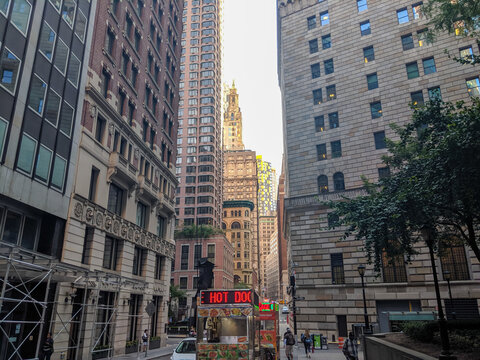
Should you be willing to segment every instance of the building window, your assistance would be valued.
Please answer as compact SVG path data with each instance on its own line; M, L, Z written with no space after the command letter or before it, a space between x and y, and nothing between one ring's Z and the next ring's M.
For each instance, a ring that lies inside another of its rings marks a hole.
M18 74L21 62L14 54L5 47L2 52L0 66L0 72L1 80L0 85L13 95L16 88L18 78Z
M87 20L85 16L80 9L79 11L76 18L75 29L75 33L76 35L82 43L84 42L86 30L86 24Z
M136 223L136 224L144 229L146 229L148 224L148 215L147 210L148 210L147 206L140 202L137 203Z
M56 38L56 34L48 24L44 20L42 27L39 38L39 43L38 47L40 52L50 61L52 60L55 40Z
M67 164L67 161L63 158L58 155L55 155L54 163L51 181L51 185L59 190L63 190L64 183Z
M360 24L361 36L365 36L371 34L371 28L369 20L368 20L361 23Z
M333 59L329 59L324 61L324 67L325 75L326 75L330 74L334 72L334 66Z
M449 271L451 275L451 280L455 281L460 280L469 280L470 278L468 269L468 265L465 253L465 250L463 246L452 246L444 248L441 254L440 258L443 272Z
M146 250L141 248L137 246L135 246L133 263L132 274L134 275L141 276L143 275L143 271L146 255Z
M188 287L188 278L186 277L180 277L179 282L179 288L182 289L187 289Z
M39 179L44 182L48 183L50 172L53 152L49 149L43 145L40 145L38 150L36 167L35 174L35 178Z
M331 35L329 34L322 36L322 49L327 49L331 48Z
M102 70L101 81L101 87L102 95L106 98L108 97L108 93L110 81L110 74L104 69Z
M338 128L339 127L339 123L338 112L336 112L328 114L329 119L329 123L330 129Z
M0 159L2 159L4 146L5 145L7 130L8 126L8 122L3 119L0 116Z
M418 43L420 47L425 46L423 45L427 44L428 38L427 40L428 28L425 28L417 31L417 35Z
M316 27L316 16L312 16L307 18L307 24L308 30L310 30Z
M105 131L106 125L106 120L100 116L97 116L96 126L95 133L95 138L99 143L103 143L103 139Z
M387 283L407 282L407 278L405 266L405 262L403 256L399 256L389 257L384 250L382 257L383 277L383 281Z
M328 177L325 175L319 175L317 179L318 192L321 194L326 193L328 193L329 188L328 187Z
M344 176L343 173L339 172L338 172L333 175L334 189L336 191L341 191L345 190Z
M67 45L58 37L55 51L54 62L55 67L59 70L62 75L65 75L66 70L69 51L69 49Z
M322 97L322 89L315 89L317 90L313 90L312 95L313 93L313 104L316 105L321 104L323 100Z
M208 244L207 249L207 257L209 262L214 263L215 263L215 244Z
M310 54L312 54L318 52L318 40L316 39L314 39L309 41L309 48Z
M114 238L106 236L105 241L103 261L103 268L113 270L117 270L118 259L120 258L121 245L119 239Z
M374 47L372 46L370 46L363 49L364 58L364 62L367 63L372 61L375 60L374 49Z
M368 9L367 2L367 0L357 0L357 6L358 12L360 12L364 11Z
M470 96L480 96L480 79L477 77L472 79L467 79L466 82L467 90Z
M62 17L65 21L70 27L73 27L73 23L75 16L76 4L74 0L65 0L63 3L61 14L62 14Z
M416 78L419 77L419 72L417 62L414 62L406 64L407 78L410 79Z
M320 15L321 26L325 26L325 25L329 24L329 15L328 11L323 11L325 12L321 12Z
M442 100L441 92L440 87L436 86L438 87L433 87L428 89L428 92L429 98L431 101L436 100Z
M328 101L336 99L336 86L334 85L330 85L326 87L327 98L327 102Z
M377 73L366 75L367 81L368 90L370 90L378 88L378 80Z
M319 161L328 159L327 158L327 151L326 144L320 144L316 146L317 152L317 160Z
M113 55L115 39L116 37L114 32L109 28L107 30L105 41L105 46L106 50L109 55Z
M333 284L345 284L344 270L343 261L343 254L341 253L338 253L334 254L330 254L331 260L332 283Z
M189 245L182 245L181 250L181 270L188 270L189 256Z
M195 244L194 249L194 267L195 269L198 268L199 263L202 256L202 245L200 244ZM226 225L225 228L224 227L225 223L222 223L222 228L223 228L226 229Z
M59 127L60 131L68 137L71 137L73 121L74 114L74 110L72 106L71 106L66 102L64 100L60 114L60 118Z
M459 51L460 55L460 59L470 62L473 60L473 51L471 46L467 46L469 47L460 48Z
M45 110L45 119L49 122L55 127L57 126L59 114L61 99L59 95L51 88L48 91L48 93L47 100Z
M99 171L98 169L92 166L91 173L89 189L88 201L89 200L95 203L97 186L98 181Z
M407 8L402 8L404 9L397 10L397 15L398 23L401 24L409 22L409 20Z
M383 112L382 109L381 102L372 102L374 103L370 103L370 107L372 119L380 118L381 117Z
M412 5L413 18L414 20L419 19L422 17L421 8L421 6L424 4L421 2L417 3Z
M401 37L402 47L404 51L411 49L415 48L414 47L413 37L412 34L406 34L408 35L404 35Z
M29 108L37 113L42 116L44 108L45 103L45 99L47 87L46 83L42 80L35 74L32 79L29 96L28 104Z
M93 243L94 229L95 228L87 226L85 229L84 241L83 246L81 262L83 264L90 264L91 254L93 246L92 247Z
M315 131L318 132L323 132L325 128L324 123L324 116L322 115L318 116L317 115L314 119L315 127Z
M32 138L24 133L22 139L18 155L17 164L17 168L30 175L33 169L34 156L36 151L37 141Z
M316 63L311 65L311 73L312 79L314 79L319 78L321 74L320 65L319 63Z
M159 280L161 280L163 277L163 272L165 265L166 257L157 254L156 257L155 266L154 279Z
M383 168L378 168L378 175L380 180L386 178L388 178L390 175L390 168L388 167L381 167Z
M341 140L338 140L336 141L331 142L332 159L333 158L337 158L342 156Z
M431 58L423 59L422 62L423 62L424 74L426 75L437 72L436 71L436 68L434 59L432 56Z
M411 92L411 101L413 106L416 107L423 105L424 105L424 103L423 92L421 91Z
M117 215L120 216L122 215L123 205L123 190L115 184L111 183L109 189L109 193L107 209Z
M379 131L381 132L376 132L374 133L374 137L375 149L382 149L386 148L385 133L385 131Z
M141 317L142 295L136 294L131 294L129 302L128 325L128 341L136 341L140 330ZM112 345L108 341L107 346ZM104 320L108 322L108 318ZM114 306L112 303L112 307Z

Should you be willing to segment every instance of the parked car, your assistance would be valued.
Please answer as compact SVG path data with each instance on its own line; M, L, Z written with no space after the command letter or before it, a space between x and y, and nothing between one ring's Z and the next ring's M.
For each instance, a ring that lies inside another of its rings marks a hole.
M282 310L282 314L288 314L289 312L289 310L288 306L284 305L286 306L283 306Z
M171 360L196 360L196 338L186 338L182 340L174 351L172 355Z

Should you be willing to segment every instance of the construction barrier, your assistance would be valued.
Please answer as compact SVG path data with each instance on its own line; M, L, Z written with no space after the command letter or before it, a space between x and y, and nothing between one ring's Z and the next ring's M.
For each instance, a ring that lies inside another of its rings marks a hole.
M339 337L338 340L338 348L341 349L343 348L344 343L344 339L343 337Z

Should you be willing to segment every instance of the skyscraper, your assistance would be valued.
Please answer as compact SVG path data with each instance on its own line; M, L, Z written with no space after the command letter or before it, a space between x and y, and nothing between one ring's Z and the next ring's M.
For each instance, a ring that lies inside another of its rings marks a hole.
M242 115L239 103L239 97L235 86L235 82L233 82L232 86L226 94L226 104L223 127L224 127L223 134L223 150L244 150L243 137L243 130Z
M222 123L221 114L221 18L222 0L193 0L187 2L183 12L183 31L181 38L182 54L180 60L181 81L180 86L180 103L178 112L179 122L177 145L176 175L179 181L176 197L177 226L209 224L220 228L222 205L222 168L221 127Z
M350 238L341 242L342 230L328 230L327 209L323 202L362 194L362 175L373 181L389 174L389 170L380 158L387 153L385 139L395 137L389 123L406 124L413 115L408 103L420 104L429 99L440 97L447 101L469 100L469 94L480 94L480 81L477 69L471 66L462 66L448 57L442 49L447 48L463 56L473 53L478 54L479 49L474 39L441 33L434 44L426 44L422 37L427 27L427 20L422 16L421 3L406 0L388 1L359 0L355 1L331 0L288 1L278 0L279 50L279 80L283 97L283 124L285 140L285 204L290 272L295 264L297 296L317 300L308 302L299 301L298 328L313 329L327 335L345 336L353 323L363 323L363 309L357 305L362 296L357 266L366 262L361 243ZM427 255L422 247L411 264L405 264L404 259L384 256L381 277L375 277L371 268L367 267L367 310L381 331L389 331L388 311L434 311L436 306L431 269L423 260ZM477 279L479 275L476 260L470 249L459 246L450 249L438 259L439 273L448 270L455 273L455 280L465 280L453 285L456 298L453 306L462 308L466 317L478 317L478 301L472 293L480 288ZM447 307L447 316L451 314L452 308Z
M276 171L272 168L271 163L263 160L261 155L257 155L257 163L258 185L258 198L259 216L266 216L271 214L276 211Z

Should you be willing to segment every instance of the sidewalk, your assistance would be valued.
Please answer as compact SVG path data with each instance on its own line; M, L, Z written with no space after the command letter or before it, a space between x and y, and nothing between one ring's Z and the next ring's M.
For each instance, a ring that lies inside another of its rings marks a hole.
M122 355L115 357L111 359L118 360L128 360L137 359L137 355L139 360L140 359L147 360L155 359L166 356L170 356L173 352L177 345L167 345L167 346L160 348L152 350L147 351L147 355L145 358L145 353L134 353L126 355Z
M338 348L338 344L333 343L328 345L328 350L323 350L315 349L315 353L311 353L311 360L344 360L346 359L341 349ZM293 360L307 360L308 358L306 357L303 343L299 343L299 346L294 346L293 351ZM287 360L285 353L285 348L283 344L281 344L281 349L280 360ZM363 360L363 352L359 350L359 360Z

